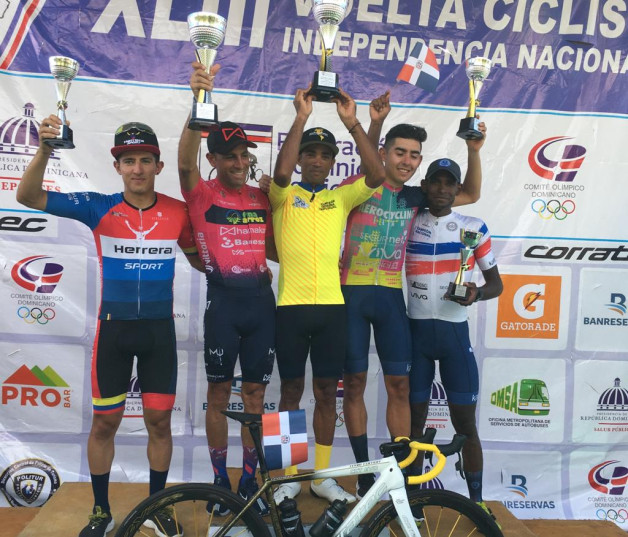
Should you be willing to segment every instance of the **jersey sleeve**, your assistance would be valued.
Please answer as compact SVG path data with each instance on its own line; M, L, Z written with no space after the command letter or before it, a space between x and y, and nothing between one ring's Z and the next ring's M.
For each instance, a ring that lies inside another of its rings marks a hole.
M289 194L291 185L284 187L279 186L273 181L271 184L270 191L268 196L272 210L275 211L284 204Z
M484 271L489 269L496 265L496 259L492 251L491 242L491 237L488 228L484 222L479 231L483 233L483 235L478 245L475 249L473 254L480 270Z
M420 209L423 209L427 207L427 199L424 192L420 186L404 186L403 189L405 191L406 203L406 207L416 207Z
M202 204L210 204L212 200L212 190L208 186L207 182L200 177L199 180L195 186L191 191L181 190L182 195L184 199L189 205Z
M377 189L373 189L367 186L365 180L365 176L361 176L361 177L349 183L345 181L342 185L337 188L347 212L359 205L371 197Z
M179 246L185 255L196 255L198 252L195 240L187 206L184 206L184 211L185 215L181 232L177 242Z
M94 192L72 192L68 193L48 192L45 211L54 215L73 219L82 222L93 230L97 227L102 217L116 202L112 203L112 196L105 195Z

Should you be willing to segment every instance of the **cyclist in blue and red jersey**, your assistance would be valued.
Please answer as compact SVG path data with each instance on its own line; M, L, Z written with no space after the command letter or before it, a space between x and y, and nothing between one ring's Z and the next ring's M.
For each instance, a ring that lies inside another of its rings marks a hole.
M411 340L402 287L403 269L407 242L412 223L419 209L426 206L426 198L420 187L406 185L416 172L422 160L422 150L427 134L424 128L409 124L398 124L390 129L379 152L385 167L386 180L369 199L354 209L348 217L342 263L342 288L347 309L348 333L348 346L344 375L344 417L352 448L357 462L368 462L367 414L364 398L367 376L371 329L372 325L378 357L381 363L387 395L386 419L391 436L408 436L410 432L409 378L411 358ZM476 202L480 195L481 171L479 152L484 142L484 138L467 142L468 158L468 171L455 204L460 205ZM383 123L391 110L388 93L373 100L369 108L371 122L368 135L373 145L378 146ZM357 497L362 497L374 482L373 474L358 475ZM486 124L480 123L480 131L486 132Z
M61 120L52 114L42 122L39 133L40 146L21 179L17 192L17 200L28 207L80 221L93 231L102 277L102 294L92 358L92 384L93 418L87 449L94 499L93 513L78 537L101 537L114 527L108 499L108 482L114 454L114 438L122 419L134 358L137 357L137 375L142 394L144 420L148 434L148 456L150 467L150 495L165 487L172 453L171 414L174 402L177 376L176 341L173 314L173 288L176 248L177 243L195 268L203 270L198 257L186 206L183 202L155 192L155 178L163 169L157 137L151 128L141 123L125 123L115 133L112 153L116 172L122 177L124 188L122 193L106 195L95 192L50 193L41 188L52 147L43 142L59 134ZM183 529L165 509L144 523L159 535L183 535Z
M408 291L408 313L412 338L412 367L410 375L410 394L413 436L421 436L426 421L436 364L438 360L442 384L446 392L452 425L457 432L467 437L462 451L464 475L470 498L492 515L482 496L483 456L475 418L479 389L478 370L469 335L467 307L475 302L500 296L503 288L495 257L491 249L491 239L487 226L482 220L452 211L453 203L461 188L460 168L452 159L442 158L431 163L421 186L427 198L428 208L421 210L413 223L407 247L406 272ZM461 263L461 230L481 233L479 241L467 263L469 276L477 263L486 282L480 288L474 282L467 282L468 295L464 300L453 301L447 293L450 282L454 281Z
M220 412L228 406L236 362L239 358L243 381L241 394L245 412L263 414L264 393L273 369L275 354L275 300L271 285L271 276L265 258L276 259L269 202L265 193L246 184L250 167L250 148L256 147L238 124L224 121L209 133L207 140L207 159L217 173L216 178L206 181L200 177L197 161L201 137L200 132L184 127L179 144L179 176L183 196L188 204L196 241L204 266L207 282L207 303L204 319L204 353L207 382L206 432L214 476L214 484L232 489L226 467L228 438L226 417ZM247 500L259 489L255 478L258 456L247 428L242 427L243 458L242 473L238 486L238 494ZM200 89L212 90L214 77L220 66L214 65L210 74L206 73L202 65L195 62L189 84L197 98ZM269 514L268 505L261 497L254 506L261 515ZM222 515L227 511L218 503L206 507Z

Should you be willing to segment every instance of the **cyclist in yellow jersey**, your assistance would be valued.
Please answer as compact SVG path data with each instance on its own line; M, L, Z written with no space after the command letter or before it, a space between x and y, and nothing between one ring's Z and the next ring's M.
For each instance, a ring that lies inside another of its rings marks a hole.
M298 89L294 99L296 118L279 153L269 197L273 211L273 223L280 265L276 347L277 362L281 380L280 410L297 410L303 393L306 361L309 353L313 371L315 455L315 469L328 468L335 427L335 404L338 379L342 377L346 342L346 316L338 268L342 234L349 212L370 197L385 179L384 169L375 147L369 140L356 115L356 103L343 90L335 101L339 117L354 139L362 160L362 171L365 175L348 185L329 190L324 185L334 163L338 149L333 134L322 128L303 129L312 111L312 96L304 89ZM353 502L356 497L344 491L332 478L311 484L311 492L330 501L338 499ZM275 499L280 502L286 497L294 498L301 491L299 482L281 485L275 493ZM301 167L301 183L291 185L292 175L297 164ZM296 474L296 467L291 467L286 472Z

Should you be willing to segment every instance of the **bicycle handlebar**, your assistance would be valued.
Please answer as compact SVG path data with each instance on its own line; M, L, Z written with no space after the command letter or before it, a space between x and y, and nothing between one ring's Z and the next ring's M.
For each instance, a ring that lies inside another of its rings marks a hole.
M398 463L399 467L403 469L409 466L416 458L420 451L428 451L433 453L437 456L437 461L429 472L425 474L407 477L407 481L409 485L416 485L427 482L431 480L441 473L445 465L447 456L459 452L466 438L464 435L456 434L450 443L446 445L441 445L429 444L415 441L411 441L407 438L400 437L395 439L396 442L407 440L409 441L410 454L403 460Z

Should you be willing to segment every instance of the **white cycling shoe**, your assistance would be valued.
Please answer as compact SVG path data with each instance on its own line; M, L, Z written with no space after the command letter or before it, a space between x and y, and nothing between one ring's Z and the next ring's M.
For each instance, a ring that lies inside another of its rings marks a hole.
M311 494L316 497L326 499L331 503L336 500L345 500L348 504L356 501L356 497L353 495L347 492L332 478L327 478L317 485L315 482L311 482L310 490Z
M274 494L274 499L276 504L279 505L286 497L290 499L294 499L300 494L301 490L301 484L297 482L292 483L284 483L280 485L275 489Z

